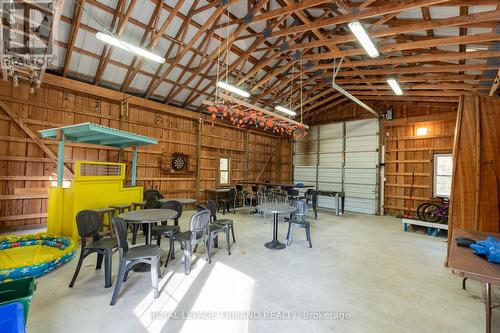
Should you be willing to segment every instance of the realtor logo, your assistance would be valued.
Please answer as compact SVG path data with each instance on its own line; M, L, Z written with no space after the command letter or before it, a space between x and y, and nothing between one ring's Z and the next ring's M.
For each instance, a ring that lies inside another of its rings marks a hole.
M53 0L23 1L19 0L0 0L2 24L0 50L2 58L2 67L5 79L8 73L10 73L16 70L42 70L55 64L56 57L54 53L54 38L57 37L57 24L53 24L56 17L57 7L57 1Z

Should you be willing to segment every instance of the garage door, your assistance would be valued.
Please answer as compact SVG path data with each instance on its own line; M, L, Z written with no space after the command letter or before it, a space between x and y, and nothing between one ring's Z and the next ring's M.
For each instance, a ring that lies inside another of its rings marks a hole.
M316 187L317 161L317 147L318 143L317 138L317 127L314 126L310 128L310 132L306 137L298 139L294 142L293 169L293 179L297 182L301 182L305 185L308 185Z
M363 120L317 126L311 128L308 136L296 141L294 145L294 182L302 182L308 185L316 185L318 190L333 191L344 191L346 196L346 211L373 214L377 214L378 190L377 184L378 158L378 119L372 119ZM327 208L334 208L333 198L319 196L317 206Z
M372 214L377 213L377 197L378 193L377 182L378 152L378 121L374 119L345 122L345 154L344 177L344 190L346 197L346 210Z
M338 123L319 126L319 146L318 185L318 190L329 191L343 191L343 164L344 128L343 123ZM334 208L334 200L330 197L318 196L318 206L325 208Z

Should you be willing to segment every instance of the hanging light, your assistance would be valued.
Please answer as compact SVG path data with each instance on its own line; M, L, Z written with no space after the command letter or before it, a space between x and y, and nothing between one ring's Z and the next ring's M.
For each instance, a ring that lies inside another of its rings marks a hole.
M161 63L165 63L166 59L153 53L141 48L120 40L110 35L105 34L101 32L96 32L96 38L104 42L120 48L136 54L150 60Z
M371 39L368 35L360 22L356 21L354 22L350 22L348 25L350 29L355 36L357 38L361 45L367 53L371 58L375 58L379 56L379 53L377 49Z
M296 112L293 111L284 107L280 106L276 106L275 108L276 110L281 112L292 116L296 116Z
M250 93L231 85L221 81L219 81L215 84L219 87L222 88L239 95L246 98L250 97Z
M400 87L396 80L393 78L389 78L391 79L387 79L387 81L390 86L396 95L403 95L403 92Z

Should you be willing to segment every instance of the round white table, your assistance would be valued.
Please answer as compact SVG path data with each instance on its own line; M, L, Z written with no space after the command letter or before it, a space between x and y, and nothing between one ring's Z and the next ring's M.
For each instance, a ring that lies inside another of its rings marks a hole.
M270 249L285 249L286 245L278 241L278 224L279 214L290 214L296 211L297 208L286 203L265 203L267 204L258 205L257 210L262 212L269 213L274 215L273 230L273 238L271 242L265 243L265 246Z

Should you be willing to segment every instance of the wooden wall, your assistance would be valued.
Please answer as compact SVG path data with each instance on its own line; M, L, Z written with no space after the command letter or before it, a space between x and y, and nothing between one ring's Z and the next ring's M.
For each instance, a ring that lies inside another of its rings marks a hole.
M499 146L500 138L500 100L496 97L477 96L473 97L464 97L458 115L457 136L454 148L454 176L452 184L452 195L450 211L450 219L452 227L491 232L500 233L500 150Z
M433 153L440 152L452 152L458 103L454 102L404 101L368 101L367 104L377 111L383 111L390 107L393 109L393 121L380 120L380 143L385 146L385 160L384 207L385 214L394 215L400 215L406 213L415 214L416 210L421 203L428 201L433 201ZM333 110L322 112L316 117L314 123L329 123L374 117L373 115L354 103L350 102L340 106ZM416 136L416 128L424 126L428 128L428 134L424 136Z
M157 138L160 144L141 148L139 152L137 183L147 188L156 188L166 195L173 197L197 197L202 201L206 199L205 190L217 186L218 157L230 156L232 160L232 183L246 179L251 180L260 174L260 180L266 179L279 182L289 182L291 175L290 139L286 137L276 137L258 131L236 129L220 122L213 122L204 116L200 122L200 114L133 97L128 99L129 107L122 107L120 100L127 95L61 78L48 75L45 84L33 94L29 94L29 87L21 81L19 87L14 88L11 82L0 80L0 153L0 229L18 228L46 223L47 196L48 188L56 178L56 165L50 157L50 151L56 153L57 143L52 140L40 140L36 131L43 129L85 122L91 122ZM71 170L75 159L116 162L121 160L130 165L131 151L92 145L68 143L65 152L65 163ZM188 172L181 174L165 172L160 169L162 153L170 154L175 151L189 155ZM200 161L199 183L197 184L197 160ZM197 152L198 139L200 155L198 159ZM48 155L43 149L49 149Z

